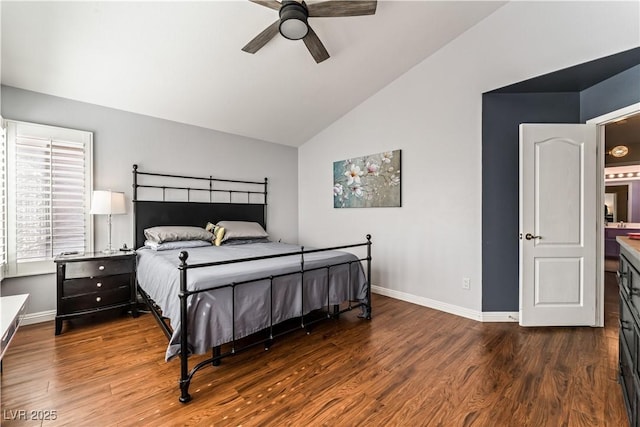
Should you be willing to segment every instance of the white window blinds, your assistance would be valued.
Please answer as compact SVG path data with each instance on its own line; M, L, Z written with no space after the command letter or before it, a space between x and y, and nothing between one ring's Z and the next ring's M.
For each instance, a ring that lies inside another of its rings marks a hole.
M48 140L17 136L16 145L16 201L17 261L50 258L64 251L85 251L85 196L84 177L85 173L84 148L82 142Z
M7 258L6 243L7 237L6 233L7 225L7 206L6 183L6 132L4 127L0 127L0 132L0 266L2 269L2 273L0 273L0 277L2 277L4 272L4 266L6 263Z
M14 163L14 167L9 169L9 191L14 207L10 213L13 236L9 240L9 262L14 261L16 275L33 273L33 268L22 264L49 261L62 252L74 251L83 252L91 250L91 224L88 213L91 184L91 134L87 132L14 122L9 122L9 164Z

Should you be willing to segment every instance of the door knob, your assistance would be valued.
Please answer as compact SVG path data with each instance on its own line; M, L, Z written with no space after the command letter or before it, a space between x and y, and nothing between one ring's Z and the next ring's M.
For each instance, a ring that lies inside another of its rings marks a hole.
M528 240L537 239L541 239L541 236L535 236L530 233L528 233L525 235L525 239Z

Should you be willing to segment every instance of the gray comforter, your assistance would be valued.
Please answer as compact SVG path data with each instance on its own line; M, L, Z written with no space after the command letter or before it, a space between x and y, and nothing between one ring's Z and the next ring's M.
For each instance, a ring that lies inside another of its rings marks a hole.
M304 290L301 292L300 254L282 257L209 267L187 269L187 288L193 290L222 287L190 296L188 300L188 336L190 351L196 354L207 353L212 347L232 341L234 325L236 340L268 327L272 316L274 324L327 306L327 273L329 277L329 305L337 304L349 300L365 301L367 292L366 279L360 262L353 263L349 274L349 265L341 265L323 269L304 272ZM179 250L157 251L144 248L138 250L137 280L140 286L162 309L164 317L169 317L173 331L166 353L166 361L178 354L180 348L179 265ZM189 256L187 261L188 265L300 251L300 246L270 242L214 247L193 248L188 250ZM305 270L357 260L355 254L339 251L327 251L304 255ZM295 273L273 279L273 308L271 302L268 278L236 286L234 291L226 285L284 273ZM235 316L232 308L233 294L235 292Z

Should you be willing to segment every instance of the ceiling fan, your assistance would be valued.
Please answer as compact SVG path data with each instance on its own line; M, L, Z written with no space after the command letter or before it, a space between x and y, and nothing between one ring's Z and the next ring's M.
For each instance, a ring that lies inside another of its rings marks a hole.
M307 5L304 1L288 0L277 1L273 0L249 0L252 2L279 11L279 19L265 29L242 48L243 51L253 54L269 42L278 32L284 37L291 40L303 40L307 48L317 63L321 62L329 58L329 54L317 35L307 22L308 17L337 17L371 15L375 14L378 1L342 0L324 1Z

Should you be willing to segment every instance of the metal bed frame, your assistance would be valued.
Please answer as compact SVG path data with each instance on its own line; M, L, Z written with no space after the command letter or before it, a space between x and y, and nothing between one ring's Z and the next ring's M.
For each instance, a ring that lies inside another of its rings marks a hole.
M262 344L267 351L276 338L304 328L309 334L311 325L327 319L337 318L343 313L361 307L360 317L370 320L372 315L371 304L371 235L366 235L366 242L319 249L305 250L303 245L297 252L198 264L187 264L188 251L181 251L179 255L180 293L180 317L181 321L180 340L180 403L190 402L189 386L196 372L207 365L218 366L222 359ZM144 245L144 228L159 225L190 225L202 227L207 221L242 220L258 222L266 229L267 195L267 178L262 182L197 177L139 171L138 166L133 164L133 201L135 249ZM220 345L212 348L212 357L197 364L190 370L188 362L189 348L187 339L188 331L188 298L192 295L226 287L232 289L232 340L228 351L223 352ZM187 272L191 269L296 255L300 256L300 269L295 272L275 275L191 291L187 289ZM269 279L270 299L270 319L264 338L257 338L246 344L237 342L235 327L235 287ZM279 331L273 321L273 280L288 275L300 275L300 287L302 302L298 325ZM366 261L366 301L355 301L350 297L346 308L334 304L331 309L330 298L329 274L332 267L348 264L348 284L351 280L351 264ZM304 315L304 275L309 271L327 269L327 306L321 316ZM366 257L315 268L305 268L305 255L320 252L353 248L366 247ZM140 176L151 176L160 178L208 181L208 188L177 185L161 185L139 184ZM161 313L161 309L138 284L138 291L165 334L169 340L173 332ZM139 200L139 188L157 189L162 190L162 201ZM166 189L187 191L187 201L166 201ZM191 202L190 198L193 191L209 193L209 202ZM232 202L233 194L246 194L248 202L240 203ZM229 201L214 201L214 193L227 193ZM251 202L252 195L258 195L259 202ZM238 189L237 184L248 188Z

